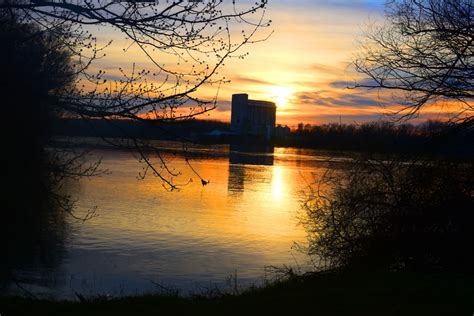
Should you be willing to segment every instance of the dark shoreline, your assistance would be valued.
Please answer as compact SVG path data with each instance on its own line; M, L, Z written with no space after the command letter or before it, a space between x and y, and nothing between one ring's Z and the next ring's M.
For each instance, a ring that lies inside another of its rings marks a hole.
M241 136L233 134L228 123L216 121L193 120L176 123L158 123L151 121L116 120L112 121L69 119L63 119L55 122L51 132L57 138L104 138L112 141L120 139L131 139L151 141L173 141L182 142L195 146L217 146L221 145L248 146L251 151L262 152L267 147L299 148L335 152L352 152L362 154L371 154L429 156L444 158L472 159L474 155L474 133L470 130L460 131L456 125L438 122L431 127L425 127L406 125L397 126L387 122L374 122L363 125L344 125L333 124L314 126L310 129L295 130L286 135L278 135L268 140L262 137L254 136Z
M173 292L119 298L97 297L89 300L78 295L76 302L39 299L23 297L1 297L0 302L2 315L150 315L165 312L169 314L185 314L224 315L233 314L246 315L260 312L273 313L304 311L322 315L471 315L474 308L474 275L437 272L427 273L401 272L333 271L309 273L302 275L293 275L290 269L283 278L262 287L258 287L232 293L202 293L186 297Z

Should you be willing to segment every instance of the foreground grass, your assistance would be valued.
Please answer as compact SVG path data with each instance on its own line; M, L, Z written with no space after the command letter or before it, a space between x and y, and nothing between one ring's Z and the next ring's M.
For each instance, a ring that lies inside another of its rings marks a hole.
M202 296L185 297L174 295L155 295L109 299L100 299L84 302L77 302L38 300L16 297L0 298L0 312L1 316L18 315L127 315L188 314L223 315L236 314L243 315L261 313L289 313L297 311L308 311L308 314L323 315L474 315L474 276L451 274L374 273L360 273L339 271L308 274L304 276L290 276L283 281L279 281L264 287L251 289L235 295L222 294L211 297Z

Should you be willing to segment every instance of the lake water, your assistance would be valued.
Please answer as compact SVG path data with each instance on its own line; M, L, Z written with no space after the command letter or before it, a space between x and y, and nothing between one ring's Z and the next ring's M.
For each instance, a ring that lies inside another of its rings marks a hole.
M304 270L309 265L309 258L296 248L295 244L306 245L306 232L299 222L304 191L314 178L318 178L328 167L329 156L316 151L286 148L268 148L257 153L251 149L239 147L231 148L227 145L189 148L191 165L199 175L210 182L205 187L179 154L175 157L172 152L180 145L172 143L161 143L163 150L169 153L166 157L169 166L182 174L172 180L178 184L189 183L172 192L165 191L161 181L152 175L140 180L138 176L143 167L131 152L108 149L93 149L90 160L102 159L101 167L110 172L99 177L85 178L69 185L70 194L77 200L76 216L84 215L89 209L96 207L97 216L85 222L66 216L60 237L46 238L47 242L22 256L11 270L16 281L2 286L2 292L20 294L25 291L58 298L74 298L76 292L85 296L103 294L117 296L159 291L163 288L179 289L183 294L201 292L217 287L225 288L230 276L235 277L239 285L261 284L265 279L268 266L290 266Z

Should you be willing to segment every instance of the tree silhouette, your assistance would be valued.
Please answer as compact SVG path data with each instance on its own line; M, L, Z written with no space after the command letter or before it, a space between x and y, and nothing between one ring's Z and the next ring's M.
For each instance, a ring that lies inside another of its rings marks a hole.
M344 168L328 170L311 189L305 205L307 216L304 222L309 232L310 238L308 252L332 267L339 267L375 270L443 271L472 273L473 261L472 244L465 245L465 241L473 239L471 229L464 223L472 221L474 200L472 175L474 166L469 158L464 161L427 155L425 147L420 158L415 154L378 158L373 155L364 155L347 164ZM472 0L392 0L387 3L387 24L372 30L355 63L356 69L367 77L355 84L357 88L378 89L382 91L392 91L404 107L397 113L408 119L426 107L440 101L446 101L460 107L456 117L461 125L449 124L445 126L460 126L463 132L471 132L474 125L473 109L474 34L473 30L474 4ZM429 139L436 153L448 138L446 133ZM425 131L434 134L445 129L428 122L424 127ZM472 138L469 133L464 133L462 147L467 147ZM364 134L370 135L370 124L359 129ZM383 142L388 144L387 137L383 137Z
M404 108L398 113L408 117L415 115L425 106L438 101L447 101L455 103L459 108L458 117L468 126L472 126L474 122L472 114L473 109L474 47L474 2L470 0L392 0L387 3L387 23L371 31L359 57L355 61L356 69L371 80L362 80L355 85L364 88L398 91L404 96L400 101Z
M2 70L2 76L0 80L0 91L3 97L4 113L3 125L8 134L3 145L8 150L4 156L7 165L4 175L8 185L3 191L5 198L4 219L12 216L17 219L26 214L40 213L53 205L72 214L72 203L68 197L58 193L63 178L71 178L94 175L98 163L90 165L83 163L83 152L65 148L51 148L51 128L55 121L64 114L63 105L60 96L65 91L72 91L77 74L72 66L72 56L62 44L61 40L53 34L42 30L33 24L20 23L15 15L1 13L0 17L0 40L4 46L0 53L0 66ZM18 222L6 220L7 223ZM25 222L24 218L19 222Z
M70 57L75 80L66 89L56 90L55 96L59 102L63 116L105 120L122 119L138 120L159 127L163 124L191 119L215 108L218 95L204 100L195 93L205 85L213 85L216 91L226 79L218 76L218 71L228 58L243 58L246 54L239 51L243 46L263 39L255 39L256 31L270 22L264 19L267 0L258 1L252 5L243 5L233 1L231 5L217 0L199 1L107 1L103 0L87 1L14 1L6 0L0 2L0 11L6 15L15 16L19 24L33 24L41 31L53 36ZM121 78L111 76L103 69L93 72L94 66L100 67L99 59L106 58L104 50L115 42L99 43L97 36L103 29L112 30L124 36L128 43L126 47L120 47L125 51L132 46L147 58L153 69L138 69L131 60L130 72L120 68ZM178 187L171 179L176 175L166 164L158 149L151 144L141 139L130 138L127 142L108 139L111 144L136 149L146 166L143 175L150 171L164 182L166 188L171 190Z
M310 188L304 207L307 215L303 220L309 235L308 253L330 267L341 267L372 270L381 269L392 271L402 270L419 271L451 271L472 273L474 260L472 249L473 231L466 223L472 222L474 204L472 175L474 164L453 162L444 160L425 160L379 159L363 156L346 165L343 169L328 169L318 182Z

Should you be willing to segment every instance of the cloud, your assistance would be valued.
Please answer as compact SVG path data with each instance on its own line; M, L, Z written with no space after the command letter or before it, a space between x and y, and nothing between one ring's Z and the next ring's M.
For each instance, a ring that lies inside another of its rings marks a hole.
M372 114L346 114L338 115L328 114L316 115L313 117L315 121L318 121L323 123L340 122L348 124L366 122L380 121L381 120L385 121L394 122L401 117L396 115L390 115L386 113L374 113ZM401 121L404 122L414 124L419 124L425 122L429 119L436 120L445 120L449 117L445 114L423 113L418 116L413 118L408 121Z
M369 9L379 11L383 11L384 5L384 0L354 0L350 1L344 0L301 0L297 1L291 0L279 0L275 2L281 5L293 6L297 5L301 7L306 9L323 8L350 10L367 10Z
M217 106L215 110L213 111L222 112L226 112L231 110L231 101L225 100L220 100L217 102Z
M337 81L333 81L329 83L329 86L339 89L351 88L355 87L356 83L357 85L372 86L377 86L377 82L376 81L372 79L367 78L365 79L361 79L350 81L343 81L345 80Z
M246 77L242 76L234 76L231 78L231 82L234 83L241 83L265 85L273 85L273 83L269 81L253 78Z
M315 63L311 65L311 69L318 72L326 74L333 74L336 72L341 72L341 70L337 68L333 67L323 64L317 63Z
M325 123L342 122L340 123L350 124L355 123L368 122L377 121L385 118L384 114L375 113L373 114L351 114L333 115L329 114L317 115L316 118L320 121Z
M318 92L300 92L295 95L296 103L301 104L309 104L321 106L325 106L332 107L336 106L345 107L359 108L374 107L380 107L386 104L383 100L378 97L368 94L363 95L354 93L345 93L333 94Z
M126 81L127 79L127 78L120 74L119 75L115 74L111 74L107 73L101 77L109 81L115 81L117 82L122 81Z
M334 81L329 83L329 86L334 87L332 88L343 89L353 87L355 86L355 81Z
M343 0L319 0L315 1L320 5L322 5L330 7L351 9L352 8L363 8L382 9L383 7L384 1L380 0L355 0L351 1Z

